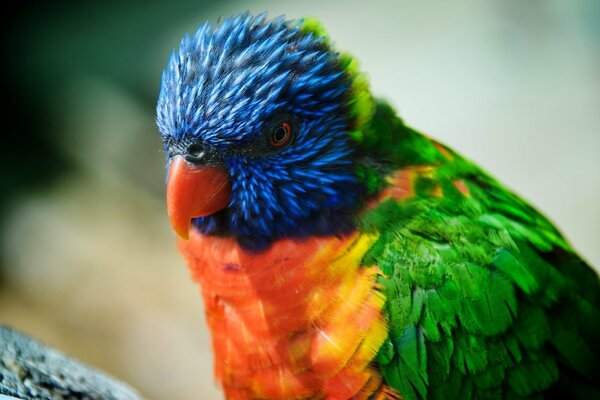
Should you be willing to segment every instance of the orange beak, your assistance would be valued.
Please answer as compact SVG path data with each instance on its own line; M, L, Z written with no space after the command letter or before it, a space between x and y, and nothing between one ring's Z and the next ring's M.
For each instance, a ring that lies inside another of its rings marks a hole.
M231 195L231 186L227 172L221 169L212 167L194 166L190 164L181 156L175 156L170 163L167 184L167 206L169 218L174 231L183 239L189 239L189 231L192 219L212 214L228 206Z

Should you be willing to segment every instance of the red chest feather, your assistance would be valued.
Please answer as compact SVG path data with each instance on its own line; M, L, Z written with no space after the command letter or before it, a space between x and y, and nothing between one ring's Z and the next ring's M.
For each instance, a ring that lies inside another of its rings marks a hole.
M376 237L357 233L344 238L312 238L301 241L288 239L277 241L268 250L257 254L243 250L231 239L204 236L194 231L189 241L179 241L179 247L187 261L194 279L200 284L206 307L207 321L211 330L215 357L215 374L230 399L276 399L327 398L332 399L367 398L381 388L381 377L369 364L387 335L387 328L381 313L384 299L376 284L377 267L360 267L360 261Z

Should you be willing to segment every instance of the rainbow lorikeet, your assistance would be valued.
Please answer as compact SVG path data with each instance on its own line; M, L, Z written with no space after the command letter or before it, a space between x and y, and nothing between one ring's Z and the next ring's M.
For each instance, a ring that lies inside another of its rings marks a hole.
M157 108L157 121L168 157L167 203L170 220L179 237L179 247L202 291L215 354L215 376L229 399L434 399L578 397L591 398L600 392L600 287L598 278L546 218L475 165L447 147L405 125L389 104L373 97L354 57L337 51L319 23L309 18L296 21L245 14L228 19L213 27L205 23L194 36L185 36L164 72Z

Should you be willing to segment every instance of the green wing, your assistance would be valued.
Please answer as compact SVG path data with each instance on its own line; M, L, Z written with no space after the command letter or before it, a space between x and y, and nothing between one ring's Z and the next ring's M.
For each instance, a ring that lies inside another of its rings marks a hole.
M413 168L412 195L401 200L387 199L362 219L363 230L380 232L380 238L364 258L364 265L379 265L385 276L381 282L387 297L386 310L389 322L389 336L376 357L387 384L399 391L405 399L533 398L561 395L565 398L600 398L600 287L597 275L578 257L553 226L543 216L482 171L458 155L403 125L388 105L379 102L371 128L360 145L365 156L359 172L374 194L386 184L383 177L394 169L429 166L425 168Z

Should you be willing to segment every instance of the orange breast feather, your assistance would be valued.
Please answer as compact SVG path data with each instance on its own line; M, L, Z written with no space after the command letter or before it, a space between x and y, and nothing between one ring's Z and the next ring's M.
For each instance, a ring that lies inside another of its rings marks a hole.
M243 250L232 239L206 236L194 231L189 240L179 242L180 249L187 261L193 277L201 286L215 354L215 375L229 399L284 399L323 398L330 399L367 398L377 392L384 393L379 373L369 365L387 335L387 327L381 312L385 300L376 283L379 268L359 266L361 259L377 237L358 233L342 238L312 238L301 241L288 239L276 241L267 251L257 254Z

